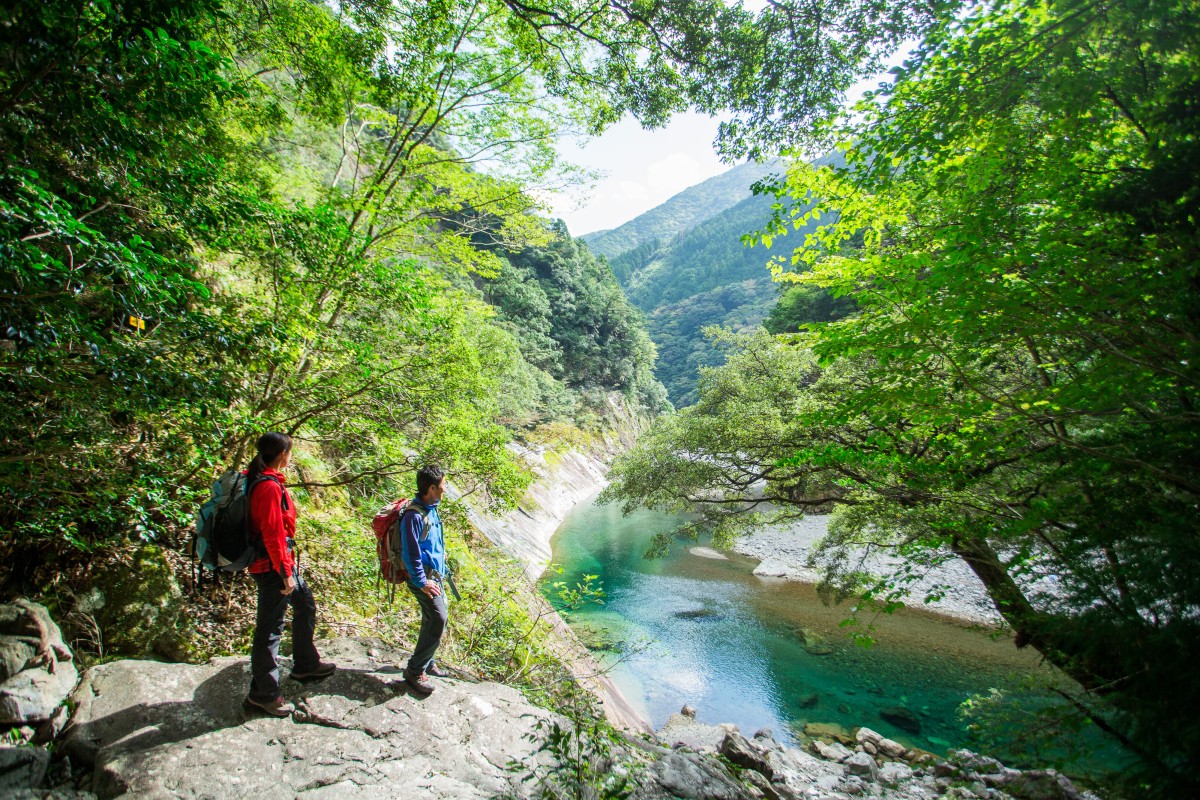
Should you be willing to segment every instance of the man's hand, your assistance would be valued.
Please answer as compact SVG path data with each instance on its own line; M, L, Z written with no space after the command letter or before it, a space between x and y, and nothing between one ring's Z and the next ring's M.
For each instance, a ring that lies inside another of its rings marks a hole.
M284 586L281 590L281 595L290 595L294 590L296 586L296 581L294 575L290 574L284 579Z
M428 581L421 587L421 591L427 595L431 599L442 594L440 587L434 581Z

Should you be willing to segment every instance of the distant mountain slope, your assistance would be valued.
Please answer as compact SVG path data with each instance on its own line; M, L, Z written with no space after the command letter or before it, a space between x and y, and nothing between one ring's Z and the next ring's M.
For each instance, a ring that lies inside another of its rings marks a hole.
M685 191L669 202L608 233L615 234L625 230L637 233L638 244L608 258L610 267L631 302L646 313L649 332L659 351L655 375L667 389L672 403L679 407L693 402L699 367L723 364L724 356L703 337L703 328L714 325L743 330L758 327L777 302L779 289L771 280L766 266L773 253L762 247L745 247L740 237L761 228L770 217L774 196L752 196L749 185L780 166L777 162L770 167L758 164L758 172L739 167ZM742 198L687 229L663 227L661 221L670 217L666 206L684 197L691 208L716 207L736 194L736 182L743 182ZM789 250L803 240L804 231L794 231L781 245ZM718 186L719 197L711 200L705 195L709 187ZM814 162L820 165L832 163L840 156L826 156Z
M762 325L778 301L778 289L767 274L757 278L725 285L655 308L647 318L647 328L659 351L655 375L666 388L672 403L678 407L690 405L697 401L697 384L700 367L724 364L725 353L703 336L703 328L717 326L741 332L753 331Z
M741 240L742 236L761 227L769 217L774 197L750 196L731 208L648 252L648 248L631 251L610 260L610 265L633 304L647 312L726 285L767 277L766 264L771 254L763 247L746 247Z
M750 186L764 176L780 170L779 161L761 163L747 162L680 192L659 206L614 229L587 234L581 237L594 253L611 258L650 242L668 240L737 204L751 195Z

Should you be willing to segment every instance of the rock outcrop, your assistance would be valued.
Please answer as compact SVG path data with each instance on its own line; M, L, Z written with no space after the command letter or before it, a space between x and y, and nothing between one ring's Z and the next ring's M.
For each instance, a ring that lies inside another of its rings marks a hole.
M810 753L778 743L767 729L747 740L732 724L708 725L696 721L694 709L685 708L683 712L671 716L658 734L667 742L675 743L676 751L715 755L719 754L741 768L741 793L732 797L795 800L802 798L838 800L885 798L889 800L942 800L952 798L976 798L980 800L1097 800L1093 794L1078 791L1067 778L1052 770L1021 771L1003 766L1000 762L965 751L956 751L949 760L941 761L927 753L912 750L865 727L855 730L853 751L838 740L847 737L833 736L809 742ZM708 797L701 793L679 797Z
M93 766L92 789L100 799L125 795L150 798L193 797L267 800L277 798L481 798L507 794L522 797L529 791L508 767L511 761L536 763L535 729L539 721L552 719L552 714L529 703L517 690L497 684L442 680L432 696L422 699L406 691L399 666L408 656L367 640L346 639L323 643L322 654L339 662L339 671L319 684L286 683L285 691L298 707L292 718L276 719L245 712L242 703L249 681L247 658L221 658L203 666L122 660L90 669L72 697L78 708L61 750L76 763Z
M607 454L591 453L573 449L557 452L543 448L519 448L520 455L532 466L536 477L517 509L498 517L468 504L468 517L472 525L504 552L520 562L530 580L537 580L551 562L550 541L555 531L573 508L606 486Z
M340 665L335 675L317 684L285 683L285 694L297 706L291 717L278 719L247 711L242 704L249 681L247 657L226 657L201 666L130 660L91 667L71 697L76 712L54 753L35 747L0 747L0 792L20 800L90 800L118 797L282 800L339 798L531 798L550 785L574 797L617 775L630 782L629 800L808 800L977 798L981 800L1096 800L1053 771L1020 771L964 750L941 762L862 727L851 737L812 741L812 753L777 742L766 728L747 738L734 726L700 724L689 706L669 720L658 738L625 734L623 739L590 742L564 718L532 704L513 687L444 678L431 697L416 697L404 686L401 669L408 655L366 638L323 641L320 651ZM573 767L581 748L587 758L601 758L580 774ZM53 788L35 788L49 770Z
M72 653L63 640L61 631L44 606L23 599L0 606L0 726L26 726L37 728L41 739L50 740L57 732L54 728L63 719L62 704L79 679Z

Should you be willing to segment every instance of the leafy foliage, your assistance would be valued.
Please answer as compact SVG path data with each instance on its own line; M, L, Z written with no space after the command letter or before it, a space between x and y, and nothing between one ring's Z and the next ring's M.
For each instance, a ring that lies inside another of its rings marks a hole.
M775 240L802 230L803 244L774 265L789 278L855 300L859 313L772 346L813 352L804 381L757 378L789 427L786 450L759 451L759 417L751 415L741 433L686 416L666 424L624 468L621 494L635 498L674 440L698 464L669 463L670 485L649 496L657 503L703 503L702 486L724 483L730 497L746 497L738 482L766 477L771 497L795 510L827 497L840 505L827 549L831 586L891 601L905 578L865 582L847 555L857 546L888 547L908 556L912 570L947 557L963 558L986 588L1021 646L1032 646L1082 685L1068 702L1142 761L1138 791L1185 792L1196 756L1195 684L1181 678L1200 650L1196 563L1197 354L1196 117L1198 19L1191 9L1169 0L1117 2L994 2L935 27L889 84L839 123L846 168L794 167L781 187L789 194L759 238ZM705 379L731 393L742 386L728 368ZM1033 590L1038 577L1053 579L1054 593Z
M519 341L465 275L497 272L496 247L530 248L553 239L526 191L558 166L553 141L605 101L572 89L557 103L538 102L563 59L581 47L546 48L561 32L530 36L501 4L463 7L370 1L328 6L295 0L123 4L64 1L6 10L0 54L3 141L0 188L3 421L6 434L0 461L5 592L41 585L69 558L133 538L160 539L179 527L216 468L245 462L247 442L264 429L284 429L319 447L335 469L312 486L358 484L366 492L387 491L420 461L437 459L502 506L521 494L530 477L509 449L506 424L570 413L570 388L526 360ZM661 406L661 391L648 376L653 350L635 319L595 274L577 291L596 291L607 329L578 363L601 354L615 362L572 378L575 391L621 389Z

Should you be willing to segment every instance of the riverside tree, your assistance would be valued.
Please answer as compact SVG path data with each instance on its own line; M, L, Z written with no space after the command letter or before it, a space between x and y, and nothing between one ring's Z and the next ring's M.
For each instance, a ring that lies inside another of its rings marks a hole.
M947 558L962 558L978 578L1021 645L1035 648L1083 687L1066 701L1139 758L1143 768L1132 779L1167 792L1195 786L1188 768L1200 759L1200 732L1191 709L1200 703L1190 666L1200 654L1200 560L1198 426L1200 141L1194 109L1200 85L1200 17L1190 3L1167 1L1018 0L983 4L932 29L894 77L833 126L847 155L846 168L791 168L776 213L756 239L769 247L817 219L821 226L773 265L779 276L853 300L859 312L792 337L747 339L727 368L706 374L700 405L668 421L617 469L616 495L663 508L700 508L719 532L735 532L738 513L753 510L749 492L765 480L765 497L787 514L834 503L836 509L824 551L829 589L891 603L901 596L908 575ZM855 568L862 548L885 548L908 558L909 568L879 581Z

